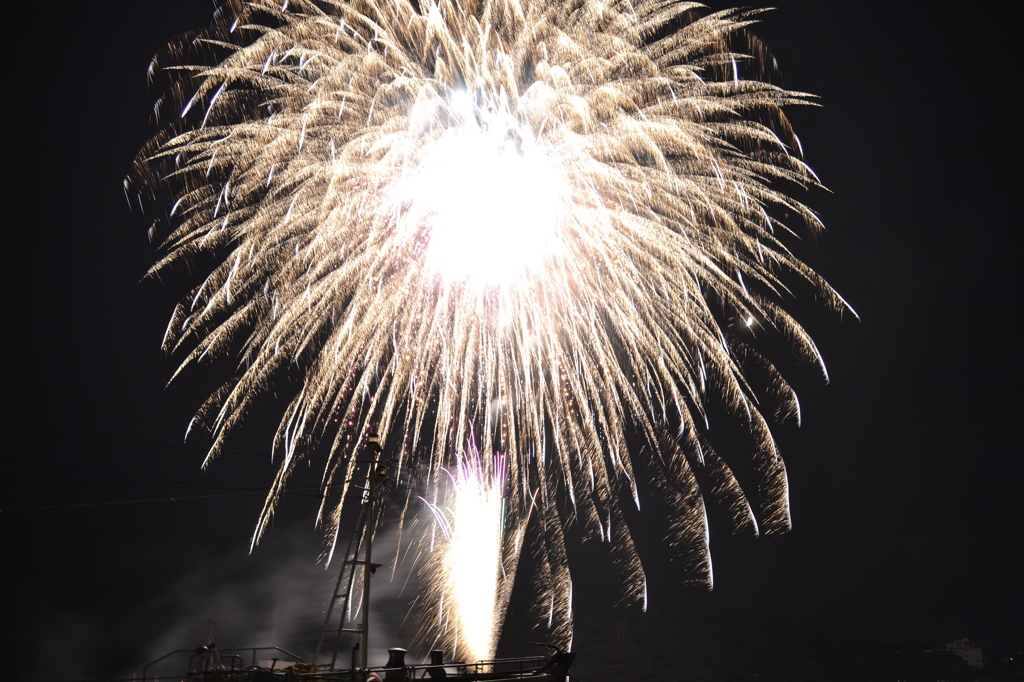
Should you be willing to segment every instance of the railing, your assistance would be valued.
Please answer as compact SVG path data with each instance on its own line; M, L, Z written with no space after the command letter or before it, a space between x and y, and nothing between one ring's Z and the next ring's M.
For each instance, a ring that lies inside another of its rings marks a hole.
M303 658L280 647L273 646L265 647L236 648L228 649L215 649L221 656L232 661L237 660L241 668L243 657L236 652L251 652L251 666L257 666L257 653L270 651L279 652L288 656L294 662L305 663ZM193 659L197 654L195 649L189 650L177 650L169 653L143 666L142 682L149 682L148 672L151 667L173 656L180 654L190 654L188 668L191 669ZM229 666L232 671L235 667L233 661Z
M382 679L394 679L411 681L432 679L430 673L442 669L451 677L471 676L478 680L498 680L521 677L528 680L543 668L547 660L545 656L531 656L495 659L470 663L460 662L414 664L397 667L382 666L365 669L347 670L308 666L301 672L282 668L271 671L257 666L259 652L279 652L297 663L304 663L302 658L279 647L255 647L249 648L218 650L223 659L231 659L230 665L221 665L204 673L190 670L197 655L196 650L180 650L172 652L144 666L141 682L154 682L154 677L149 676L149 670L155 665L175 655L189 654L189 672L186 676L179 672L173 679L184 678L202 680L207 673L212 679L223 681L247 679L254 673L262 676L258 679L280 679L279 674L288 679L300 680L307 677L318 680L364 681L374 672ZM243 665L243 657L238 652L244 653L251 661L249 666Z
M542 666L547 659L543 656L520 657L496 659L471 663L453 663L447 664L443 667L455 667L458 674L481 674L488 673L505 675L506 674L520 674L531 671ZM410 669L425 669L433 666L425 665L406 666Z
M372 667L365 671L366 676L372 672L378 674L382 679L386 679L388 674L404 671L406 680L429 679L430 670L444 669L449 676L474 675L478 680L513 678L519 676L529 680L529 674L540 669L548 660L543 656L530 656L526 657L505 658L481 661L472 663L458 662L450 662L439 665L430 663L406 665L399 668L379 667ZM318 679L331 680L334 673L349 675L350 671L328 671L320 670L317 674ZM348 679L340 677L336 679Z
M290 660L300 663L305 663L304 659L298 655L276 646L271 646L267 647L237 648L221 650L221 651L234 652L252 652L251 665L256 665L257 658L256 657L258 651L277 651L290 657Z

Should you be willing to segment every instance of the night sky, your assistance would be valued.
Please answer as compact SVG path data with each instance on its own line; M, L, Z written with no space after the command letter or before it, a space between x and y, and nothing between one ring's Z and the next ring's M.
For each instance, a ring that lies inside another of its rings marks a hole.
M684 585L658 538L642 531L638 540L650 579L651 611L736 609L848 630L873 641L934 647L963 636L992 648L1024 643L1020 415L1020 255L1018 106L1011 103L1020 82L1008 4L941 10L933 2L889 6L782 1L755 30L777 56L785 86L819 95L822 106L791 112L809 162L828 189L803 198L822 215L827 234L794 248L853 305L861 319L831 315L808 300L799 318L815 337L832 377L827 386L805 367L791 375L801 399L804 425L778 431L790 478L794 531L770 538L732 537L713 516L714 592ZM318 465L299 471L265 543L247 553L265 487L276 470L268 455L275 405L252 417L211 470L200 472L203 438L182 441L191 414L223 375L208 367L166 387L176 363L159 349L167 317L198 275L180 267L161 282L142 278L157 252L146 236L149 218L129 209L121 186L135 152L155 130L145 71L150 59L172 36L209 21L210 0L117 0L108 3L16 4L6 43L6 316L1 509L5 663L24 679L59 680L129 674L164 653L201 644L203 617L212 616L221 647L281 643L310 649L334 575L316 564L322 538L313 526ZM601 563L570 547L577 564L578 602L594 604L600 618L617 619ZM385 626L401 604L397 585L381 589ZM408 644L390 633L375 646Z

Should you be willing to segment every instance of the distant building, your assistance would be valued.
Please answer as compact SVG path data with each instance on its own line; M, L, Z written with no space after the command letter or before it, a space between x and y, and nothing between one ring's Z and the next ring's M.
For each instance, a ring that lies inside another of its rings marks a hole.
M968 639L964 638L946 644L945 649L952 652L966 661L970 668L975 669L982 669L984 666L984 654L983 649L970 643Z

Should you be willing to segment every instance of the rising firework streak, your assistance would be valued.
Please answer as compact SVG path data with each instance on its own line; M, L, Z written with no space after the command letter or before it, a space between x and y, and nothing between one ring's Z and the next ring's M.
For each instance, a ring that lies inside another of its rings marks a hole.
M514 527L505 527L506 496L505 457L484 457L471 445L458 456L456 466L448 470L447 490L440 504L426 502L437 520L423 572L427 589L422 611L431 615L430 622L424 622L423 632L433 634L432 649L437 643L463 660L476 661L494 659L504 614L512 588L525 527L523 521Z

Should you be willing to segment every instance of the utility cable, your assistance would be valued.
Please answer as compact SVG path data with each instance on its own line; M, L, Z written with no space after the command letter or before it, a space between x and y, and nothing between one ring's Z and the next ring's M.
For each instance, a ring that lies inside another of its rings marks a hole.
M105 506L159 502L176 502L190 500L228 497L261 494L265 495L267 490L251 490L237 492L202 495L194 495L154 498L131 500L111 501L87 503L76 503L61 505L51 505L27 507L16 507L4 509L0 509L0 513L15 511L30 511ZM319 486L292 488L292 492L313 491L324 490ZM342 484L335 483L324 487L335 487ZM320 498L322 495L309 495L306 497ZM354 490L354 494L362 494L362 490Z
M191 452L202 453L207 453L208 449L185 445L173 445L94 435L31 427L7 423L3 425L7 428L52 435L124 444ZM222 450L220 454L265 458L268 455L263 455L254 453L235 450ZM305 461L325 463L329 461L324 458L316 458L304 457Z
M241 488L210 484L183 482L144 476L71 467L44 462L37 462L8 458L0 458L0 461L4 462L57 469L100 476L104 476L169 484L176 487L196 487L210 489L235 490L244 490ZM116 482L108 481L72 481L76 482L101 483L112 484ZM66 479L54 478L51 480L72 480ZM12 472L8 475L19 475L18 473Z

